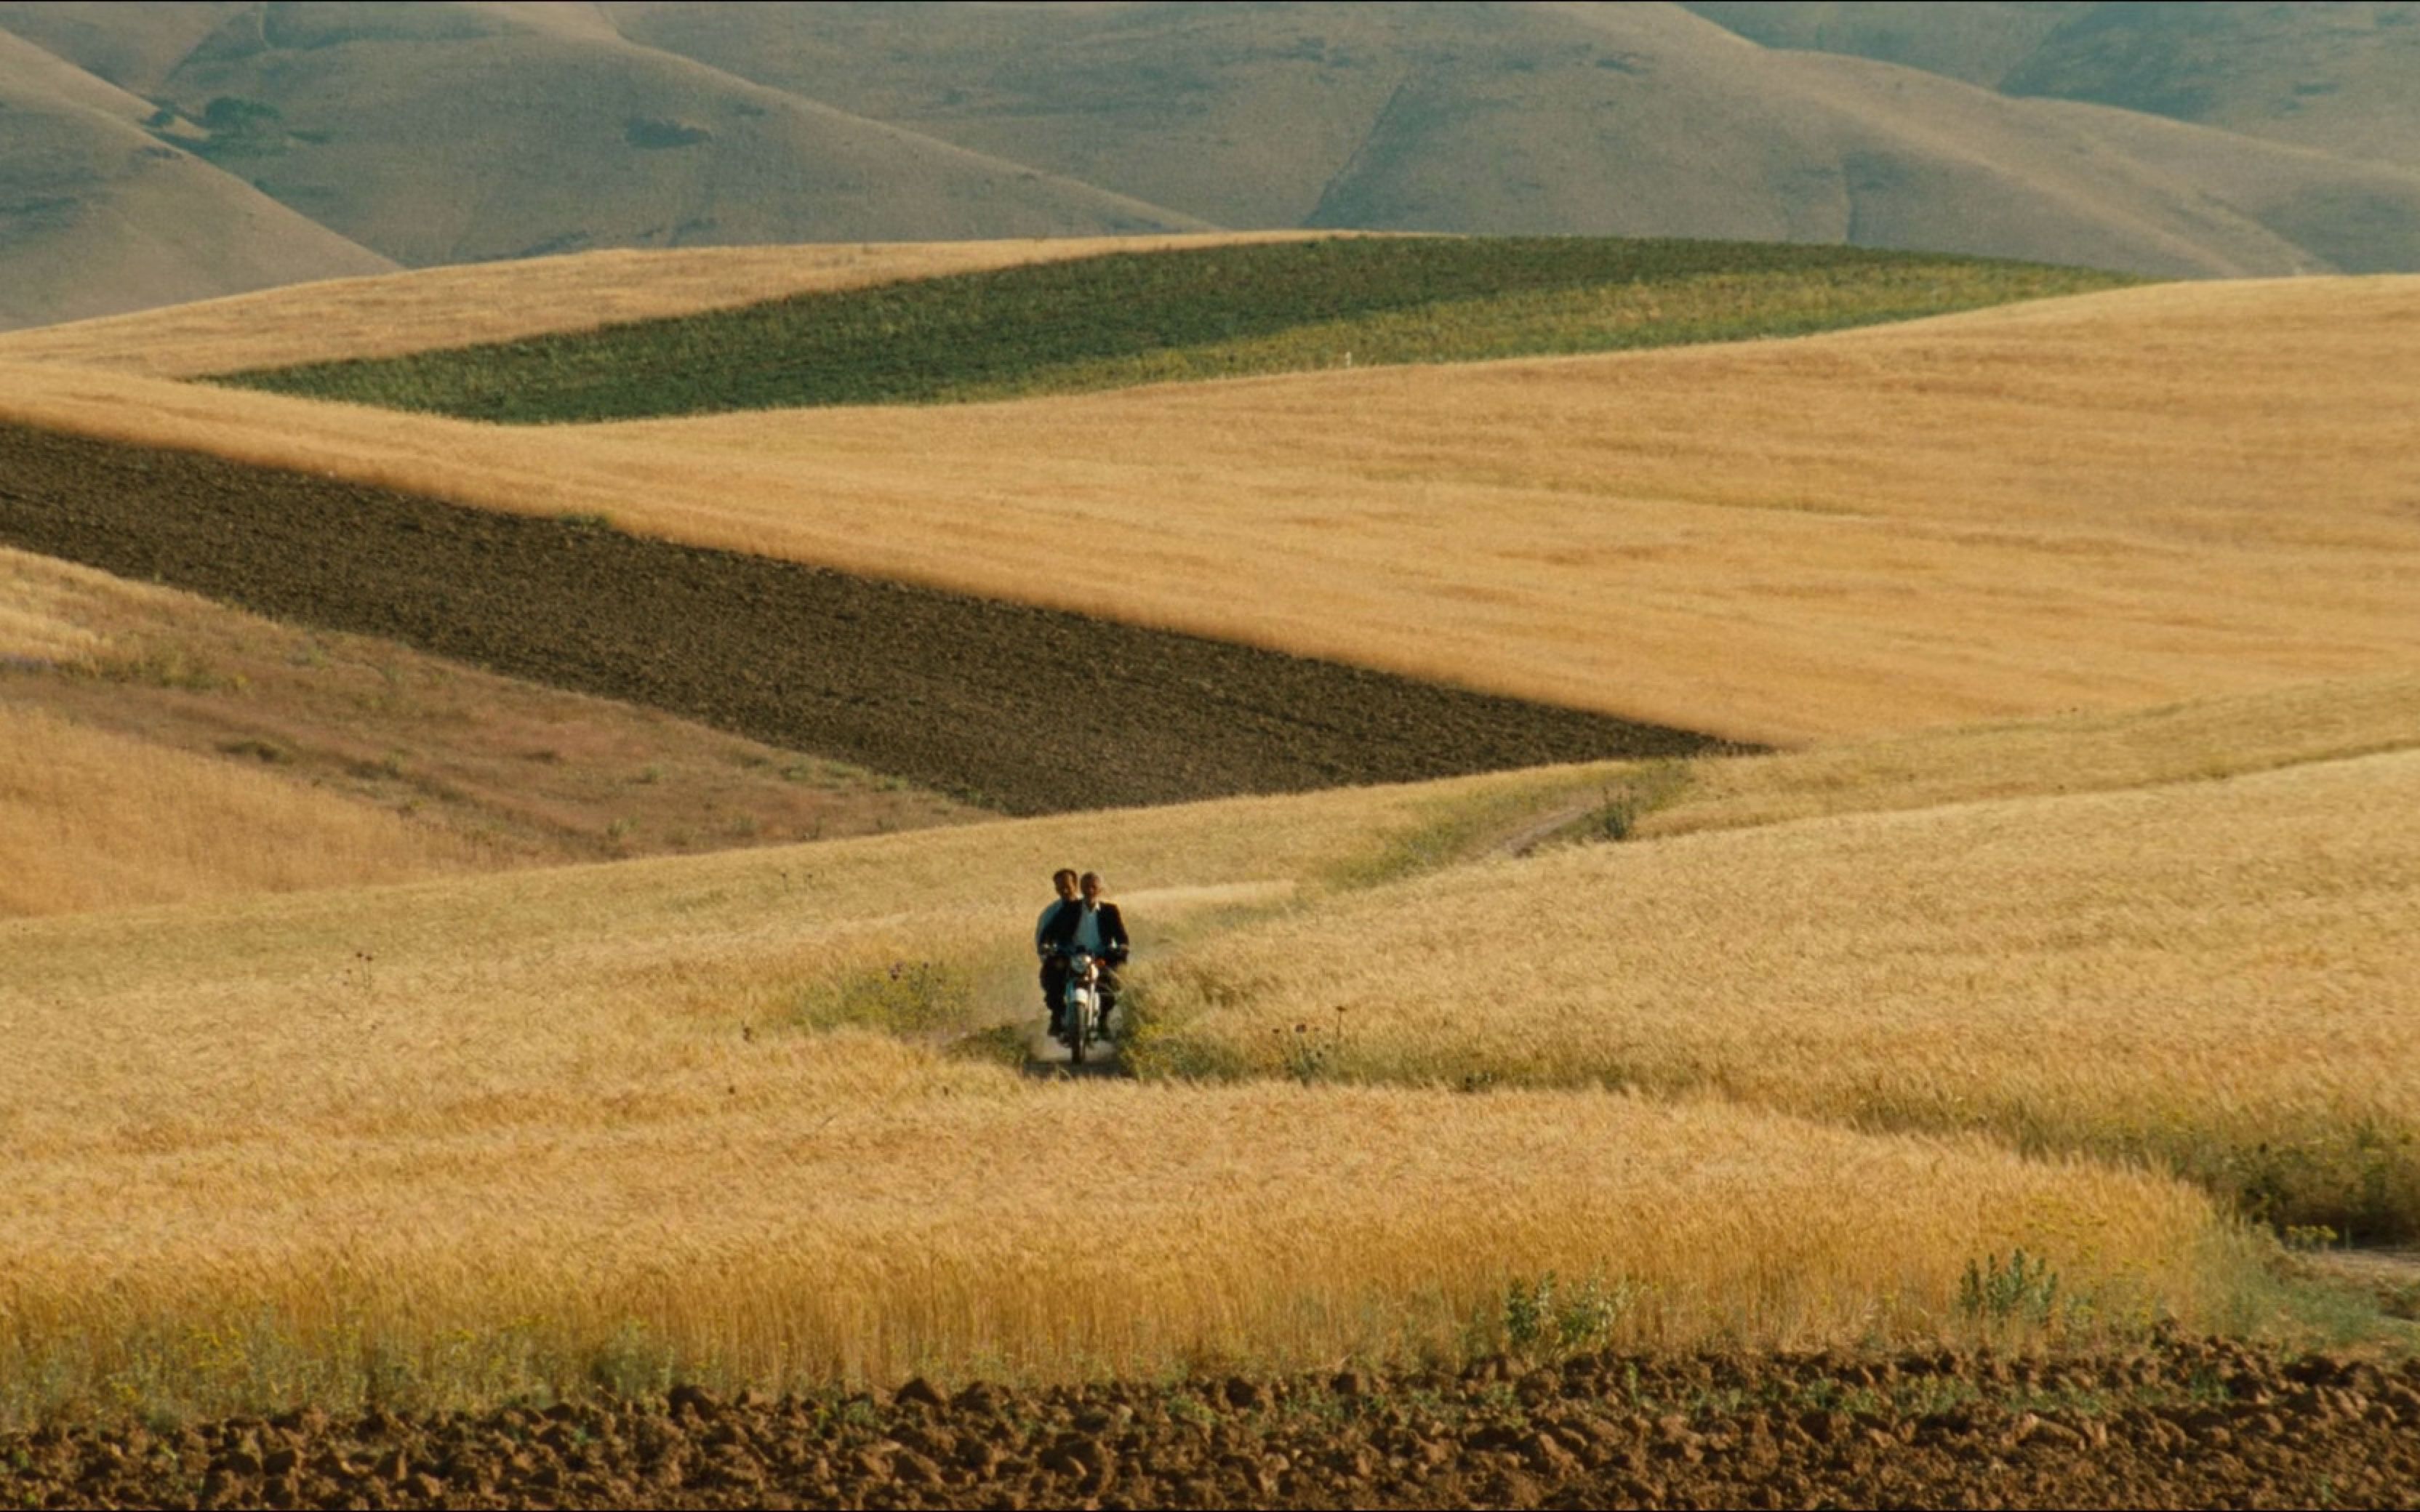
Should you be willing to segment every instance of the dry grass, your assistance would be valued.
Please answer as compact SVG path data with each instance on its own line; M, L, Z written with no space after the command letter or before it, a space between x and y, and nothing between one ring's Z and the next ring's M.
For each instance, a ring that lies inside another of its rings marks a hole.
M793 295L1106 254L1336 234L1262 232L903 243L851 243L595 252L319 282L0 335L0 362L63 363L167 378L347 359L380 357L726 308Z
M2234 1245L2204 1198L2169 1181L2100 1167L2027 1162L1973 1142L1868 1136L1718 1105L1655 1106L1622 1095L1048 1083L860 1030L811 1032L829 983L901 958L962 966L980 984L957 1023L1024 1010L1023 938L1045 869L1062 859L1103 866L1158 941L1274 903L1461 803L1499 810L1512 790L1546 803L1607 773L1564 772L967 827L908 836L11 925L0 1013L18 1050L0 1069L0 1175L13 1197L0 1253L0 1365L19 1412L64 1401L117 1408L485 1396L595 1381L644 1386L673 1373L790 1385L922 1371L1051 1376L1495 1348L1505 1283L1551 1270L1605 1283L1611 1342L1842 1343L1961 1334L1957 1282L1967 1260L2024 1243L2102 1310L2072 1326L2126 1328L2158 1311L2222 1322Z
M2202 782L1837 817L1552 853L1386 887L1202 944L1146 979L1156 1017L1150 1063L1199 1074L1284 1073L1391 1083L1623 1087L1665 1096L1704 1095L1859 1127L1980 1133L2025 1151L2080 1153L2177 1169L2261 1218L2387 1238L2420 1231L2420 1008L2408 953L2420 923L2420 751L2407 749Z
M68 912L412 879L495 865L496 858L462 838L413 824L386 810L231 764L85 728L43 713L0 704L0 916Z
M112 645L109 638L95 623L108 608L159 594L96 570L0 548L0 659L70 668L88 667Z
M2406 376L2420 369L2420 278L2156 286L1789 342L1456 367L1319 374L952 409L830 410L515 431L54 368L10 368L0 413L64 427L367 478L501 508L607 513L623 528L1112 614L1739 736L1780 741L2253 691L2316 678L2412 671L2420 651L2420 420ZM1120 573L1073 587L1056 566L1065 539L1108 530L1122 541Z
M1917 733L1901 737L1826 745L1761 760L1698 763L1678 800L1639 818L1634 833L1644 838L1771 824L1838 814L1919 809L1987 799L2136 788L2250 774L2283 767L2420 747L2420 677L2399 675L2298 686L2258 694L2191 702L2161 708Z
M985 811L881 774L741 738L659 712L536 686L368 638L286 626L202 598L0 548L0 709L23 717L12 727L19 765L36 767L53 746L121 753L131 771L176 772L188 814L169 831L181 838L147 861L150 811L79 799L77 822L21 827L16 861L43 886L0 887L0 912L46 912L230 896L258 886L322 886L423 875L449 858L486 867L550 863L889 832L989 816ZM247 816L282 785L298 813L346 814L344 849L380 833L401 838L390 866L358 855L266 870ZM192 835L221 830L235 869L214 876Z

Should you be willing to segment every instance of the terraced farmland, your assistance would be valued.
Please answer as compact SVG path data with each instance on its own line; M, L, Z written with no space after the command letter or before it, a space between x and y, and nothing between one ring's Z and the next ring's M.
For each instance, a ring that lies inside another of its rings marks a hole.
M2085 270L1833 246L1582 239L1337 238L1114 254L796 296L734 309L405 356L239 371L217 380L275 393L515 424L594 422L774 408L976 400L1112 388L1145 382L1395 363L1457 362L1798 334L2118 285L2133 280Z

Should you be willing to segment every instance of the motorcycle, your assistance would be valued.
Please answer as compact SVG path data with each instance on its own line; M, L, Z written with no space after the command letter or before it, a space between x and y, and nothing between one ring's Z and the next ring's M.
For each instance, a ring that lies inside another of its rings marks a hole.
M1072 1065L1084 1065L1090 1046L1105 1038L1107 1010L1101 986L1101 961L1079 949L1068 956L1059 1039L1067 1046Z

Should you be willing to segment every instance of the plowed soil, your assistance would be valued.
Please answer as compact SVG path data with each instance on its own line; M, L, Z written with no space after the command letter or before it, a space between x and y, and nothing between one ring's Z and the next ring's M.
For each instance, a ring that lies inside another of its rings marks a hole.
M2420 1365L2271 1355L2227 1342L2180 1343L2126 1355L2017 1359L1941 1354L1881 1360L1591 1357L1524 1374L1495 1361L1453 1377L1245 1379L1016 1392L976 1384L948 1396L918 1381L885 1396L772 1401L680 1387L667 1396L422 1418L374 1412L337 1422L317 1412L165 1430L54 1428L0 1438L0 1498L21 1505L313 1506L2108 1506L2410 1505L2420 1493Z
M841 759L1006 811L1027 813L1404 780L1588 759L1689 754L1718 745L1699 735L1231 644L625 534L596 524L510 516L311 475L0 424L0 541L193 591L284 621L383 638L520 677L666 710L782 747Z

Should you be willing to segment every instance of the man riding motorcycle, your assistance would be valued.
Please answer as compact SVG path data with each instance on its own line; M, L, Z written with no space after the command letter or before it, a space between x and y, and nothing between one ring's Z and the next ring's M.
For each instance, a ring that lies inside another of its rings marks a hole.
M1037 927L1037 945L1046 951L1045 984L1047 992L1052 980L1049 961L1057 959L1060 992L1052 997L1052 1032L1063 1030L1063 989L1070 958L1080 952L1100 964L1096 988L1101 1005L1099 1019L1103 1033L1115 1005L1120 984L1116 969L1129 958L1129 940L1117 905L1102 900L1103 885L1098 872L1084 872L1077 885L1080 897L1052 905Z
M1057 898L1041 912L1036 924L1034 941L1040 963L1040 986L1050 1016L1051 1031L1055 1036L1063 1027L1064 990L1067 973L1066 960L1052 945L1058 919L1064 911L1077 905L1078 874L1072 869L1061 869L1051 876Z

